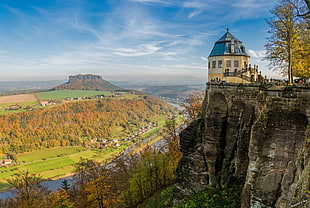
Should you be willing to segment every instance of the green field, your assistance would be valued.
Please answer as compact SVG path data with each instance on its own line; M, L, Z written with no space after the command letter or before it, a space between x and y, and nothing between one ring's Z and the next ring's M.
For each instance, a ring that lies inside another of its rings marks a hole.
M99 95L109 96L113 94L112 93L108 91L98 91L80 90L54 90L56 91L51 91L36 93L36 94L40 100L59 100L68 98L83 97L89 97Z
M72 174L75 168L73 165L80 161L81 158L92 159L99 162L113 158L118 153L124 149L122 148L117 149L95 150L90 150L80 146L74 147L62 147L47 149L42 149L27 153L17 154L18 164L11 167L0 167L0 191L2 191L9 187L9 184L5 181L11 177L19 171L24 170L28 170L32 173L38 173L45 179L57 178Z
M38 105L38 102L36 101L26 101L24 102L12 103L8 103L0 104L0 115L3 114L8 114L20 112L23 112L25 108L30 106L30 107ZM22 107L21 108L21 109L17 110L13 110L11 111L5 109L8 107L14 105L16 105L16 104Z
M31 162L41 160L52 159L50 158L60 157L77 153L82 152L87 150L86 148L79 146L75 147L71 147L61 148L63 147L58 148L42 149L31 152L20 154L18 156L18 161L22 163L25 162Z

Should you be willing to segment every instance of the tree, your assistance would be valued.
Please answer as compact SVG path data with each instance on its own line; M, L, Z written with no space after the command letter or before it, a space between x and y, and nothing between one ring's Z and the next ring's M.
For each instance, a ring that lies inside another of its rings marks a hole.
M74 177L75 183L72 188L74 195L75 201L79 201L77 205L76 203L76 207L91 208L103 208L116 207L119 202L119 194L116 188L112 186L113 182L106 167L106 164L102 164L98 162L94 161L90 159L82 159L76 166L76 173Z
M49 196L50 203L49 204L50 208L71 208L75 207L74 203L70 201L70 196L67 191L63 189L60 189L55 192L51 193Z
M287 74L289 83L292 84L293 82L293 76L305 76L302 78L308 78L309 74L308 71L310 67L309 64L309 38L304 38L303 34L304 35L309 36L309 31L306 26L307 25L305 19L299 16L300 13L306 9L305 5L300 2L300 0L280 0L280 2L271 12L274 16L269 20L267 22L271 29L267 32L272 35L267 39L268 41L265 46L267 51L267 60L271 61L271 68L275 69L279 68L282 74Z
M64 191L68 191L70 189L70 185L66 179L62 181L61 185L61 189L66 190Z
M11 179L8 179L8 183L14 188L16 193L15 196L16 203L16 207L25 208L42 207L47 207L47 199L49 192L47 187L43 182L42 184L42 179L39 175L30 173L27 169L27 171L22 171L18 173L17 173L15 177Z
M184 113L186 116L187 117L186 122L189 123L193 121L197 118L198 118L202 105L202 103L204 99L204 93L202 92L193 92L187 96L186 101L185 103L181 105L184 109Z

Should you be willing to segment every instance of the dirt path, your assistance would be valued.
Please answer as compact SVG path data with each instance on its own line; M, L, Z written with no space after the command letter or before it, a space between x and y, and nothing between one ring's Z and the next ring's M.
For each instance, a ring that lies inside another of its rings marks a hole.
M37 99L35 95L31 94L20 94L20 95L4 96L0 96L0 104L9 103L28 102L26 101L37 101Z

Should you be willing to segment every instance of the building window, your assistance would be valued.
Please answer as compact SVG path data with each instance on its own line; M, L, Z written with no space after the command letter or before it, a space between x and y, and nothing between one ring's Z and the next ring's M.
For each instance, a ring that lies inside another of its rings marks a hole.
M216 61L212 61L212 68L216 68Z
M234 61L234 67L239 67L239 62L238 61Z
M231 60L226 60L226 67L231 67Z
M218 67L221 68L223 67L222 61L220 59L218 62Z
M210 62L208 62L208 67L210 70Z
M247 64L248 63L244 62L244 68L247 68Z

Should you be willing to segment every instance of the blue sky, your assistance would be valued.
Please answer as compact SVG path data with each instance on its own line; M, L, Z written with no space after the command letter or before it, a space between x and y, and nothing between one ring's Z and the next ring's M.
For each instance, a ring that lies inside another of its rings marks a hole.
M269 28L265 20L271 16L270 11L277 1L263 0L118 0L0 0L0 70L1 74L0 81L66 79L70 75L90 73L100 75L106 80L123 81L130 80L138 82L147 81L158 81L176 83L204 83L207 79L207 58L214 44L226 31L227 26L234 36L242 41L251 57L251 63L258 64L262 73L274 77L278 76L268 69L267 62L261 61L265 51L264 45L268 36L267 32Z

